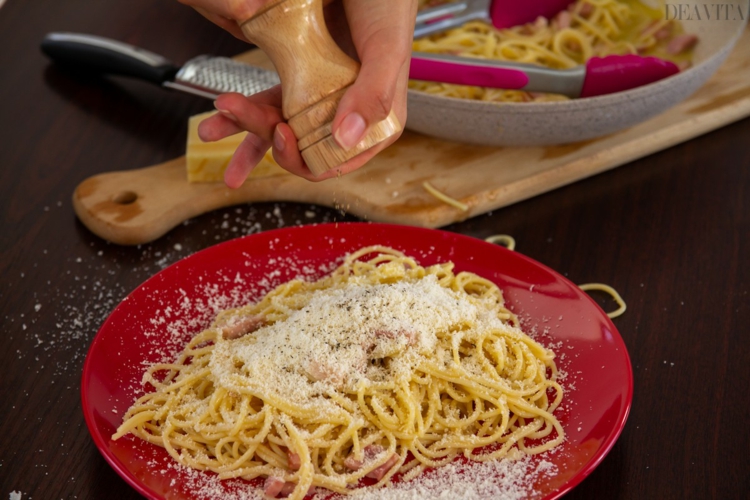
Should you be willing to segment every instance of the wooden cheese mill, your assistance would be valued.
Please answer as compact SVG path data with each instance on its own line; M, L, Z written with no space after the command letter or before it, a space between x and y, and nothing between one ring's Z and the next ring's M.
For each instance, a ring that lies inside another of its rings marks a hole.
M252 17L239 24L246 37L266 52L278 71L282 87L282 111L296 137L303 158L314 175L319 176L398 133L402 127L392 110L384 120L370 125L364 138L352 149L346 150L338 145L332 135L332 123L340 100L346 90L355 80L359 72L360 65L341 50L330 35L324 21L322 0L271 0Z

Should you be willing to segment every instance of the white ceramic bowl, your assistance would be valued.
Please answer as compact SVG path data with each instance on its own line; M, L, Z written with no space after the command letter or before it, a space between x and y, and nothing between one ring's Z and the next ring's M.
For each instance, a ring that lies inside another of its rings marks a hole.
M598 97L557 102L537 103L493 103L436 96L413 90L409 90L407 129L452 141L495 146L539 146L570 143L599 137L625 129L663 112L691 95L713 75L730 53L746 25L750 7L748 0L682 0L673 6L685 5L688 12L708 8L713 18L682 20L686 32L697 34L701 40L696 47L693 67L685 71L655 83L627 91ZM718 4L723 4L721 20L715 18ZM734 15L725 20L727 10ZM669 13L674 18L674 10Z

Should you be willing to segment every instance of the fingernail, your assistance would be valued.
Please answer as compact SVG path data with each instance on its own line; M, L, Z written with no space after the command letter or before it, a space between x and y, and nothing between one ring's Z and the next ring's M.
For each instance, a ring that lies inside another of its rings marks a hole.
M366 128L366 123L362 116L355 112L346 116L338 128L334 137L337 143L343 148L348 150L357 145L362 138Z
M285 147L285 139L283 135L279 129L278 124L275 129L273 138L274 148L280 153L284 151Z
M230 112L230 111L223 109L221 109L218 105L216 101L214 101L214 106L219 113L223 116L229 119L234 122L238 121L235 115Z

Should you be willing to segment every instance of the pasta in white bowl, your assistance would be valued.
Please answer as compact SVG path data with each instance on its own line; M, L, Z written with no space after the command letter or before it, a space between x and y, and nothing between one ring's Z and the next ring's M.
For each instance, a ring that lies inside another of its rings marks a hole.
M512 28L500 32L477 21L454 31L414 41L415 50L450 53L472 57L486 57L545 65L554 68L565 68L582 63L591 56L634 53L674 59L684 70L676 75L649 85L618 93L583 99L565 100L553 95L532 95L525 92L455 86L422 82L411 82L409 93L409 112L406 125L410 130L453 141L496 146L537 146L561 144L592 139L619 131L644 121L670 108L689 96L706 82L726 59L748 22L748 0L723 1L726 11L735 13L725 19L686 17L679 19L660 1L655 8L646 8L636 0L580 0L572 7L572 14L563 27L553 19L534 26ZM691 53L671 54L670 42L681 35L695 36L699 41ZM682 4L689 11L711 7L697 0L690 0Z

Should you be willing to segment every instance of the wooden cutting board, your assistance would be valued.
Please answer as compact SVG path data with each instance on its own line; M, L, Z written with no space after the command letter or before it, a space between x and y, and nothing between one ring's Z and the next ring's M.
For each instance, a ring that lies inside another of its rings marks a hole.
M618 166L700 135L750 115L750 30L746 30L728 61L708 83L689 99L667 112L626 131L595 140L555 147L504 148L481 147L448 142L406 131L396 143L378 155L365 167L346 176L319 183L312 183L289 174L249 181L235 191L218 184L191 184L186 181L185 157L147 168L101 174L85 180L77 188L73 197L75 211L83 223L96 234L115 243L129 245L152 241L187 219L218 208L242 203L268 201L294 201L337 207L367 220L430 227L439 227L520 201ZM423 188L424 181L429 181L435 188L467 205L470 209L463 211L437 200ZM264 54L256 51L238 57L249 63L271 67Z

